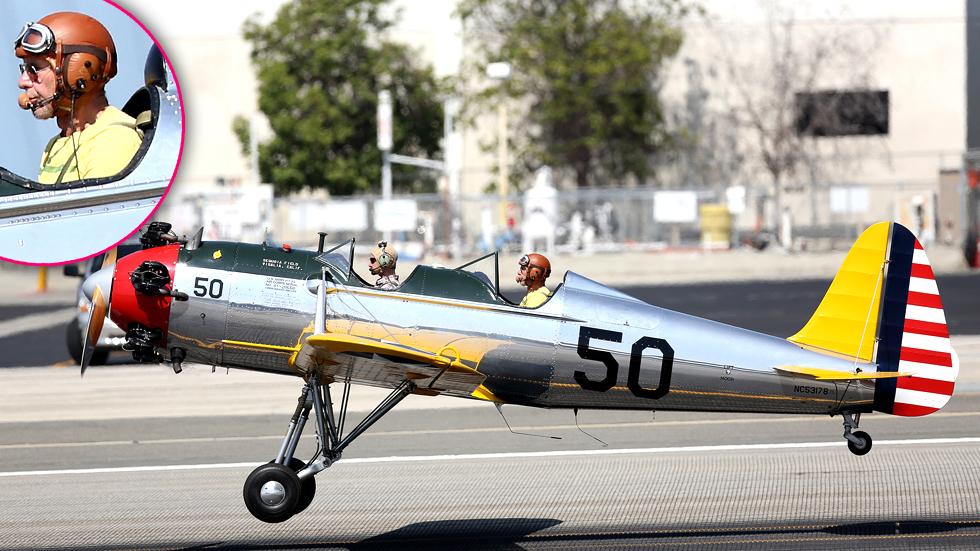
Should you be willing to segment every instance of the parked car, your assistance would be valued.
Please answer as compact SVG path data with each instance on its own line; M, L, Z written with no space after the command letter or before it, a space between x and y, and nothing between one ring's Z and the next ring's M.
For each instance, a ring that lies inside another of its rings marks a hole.
M86 328L90 317L91 303L84 295L82 291L82 283L88 276L101 268L107 253L102 253L78 264L66 265L63 270L64 276L80 278L76 293L77 305L78 310L74 318L66 325L66 342L70 355L76 363L81 364ZM125 332L110 320L106 319L91 360L91 365L100 365L105 364L110 353L114 350L121 350L125 340ZM136 251L141 250L142 246L138 242L119 245L117 257L120 258Z

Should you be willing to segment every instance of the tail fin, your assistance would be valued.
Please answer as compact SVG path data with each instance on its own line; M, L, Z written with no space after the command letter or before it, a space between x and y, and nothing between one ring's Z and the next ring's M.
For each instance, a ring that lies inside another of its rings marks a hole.
M878 372L912 372L913 376L876 380L874 408L879 411L905 416L925 415L944 407L952 394L959 366L958 358L950 343L944 312L932 269L921 245L912 233L901 224L884 222L871 226L858 239L847 256L819 307L804 328L787 340L810 348L838 354L861 362L876 362Z

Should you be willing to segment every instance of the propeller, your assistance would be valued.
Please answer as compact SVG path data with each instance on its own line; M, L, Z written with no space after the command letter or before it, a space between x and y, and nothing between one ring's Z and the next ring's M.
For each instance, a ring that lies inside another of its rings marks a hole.
M82 285L83 294L91 301L90 316L86 327L82 353L81 374L83 376L92 358L107 315L109 311L114 267L117 257L117 249L114 248L107 252L100 269L88 277Z

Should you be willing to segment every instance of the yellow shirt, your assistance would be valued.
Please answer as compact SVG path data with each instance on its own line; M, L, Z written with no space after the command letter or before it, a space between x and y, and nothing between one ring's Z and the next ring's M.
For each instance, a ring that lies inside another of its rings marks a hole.
M521 307L534 308L538 307L548 300L552 293L550 291L547 287L543 286L533 291L529 291L520 304Z
M142 139L141 134L137 131L135 119L116 108L110 106L100 112L95 121L83 130L66 137L56 136L49 141L42 155L40 170L38 181L43 184L55 184L66 162L70 163L61 181L68 182L83 179L113 176L127 166L140 146ZM77 146L77 155L73 156Z

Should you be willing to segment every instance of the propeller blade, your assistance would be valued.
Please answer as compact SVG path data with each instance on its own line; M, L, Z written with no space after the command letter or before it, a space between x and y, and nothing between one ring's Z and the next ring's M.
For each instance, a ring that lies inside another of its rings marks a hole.
M113 248L107 253L100 270L90 275L82 284L83 295L91 301L90 315L84 336L81 367L81 374L84 375L93 355L107 315L109 311L111 299L112 282L115 268L114 264L117 258L117 249ZM108 294L103 290L108 288Z
M105 258L104 258L100 269L115 264L118 254L118 248L114 247L106 252Z
M100 287L96 286L93 293L89 319L86 329L82 355L81 370L81 374L83 377L93 355L100 336L108 309L108 302Z

